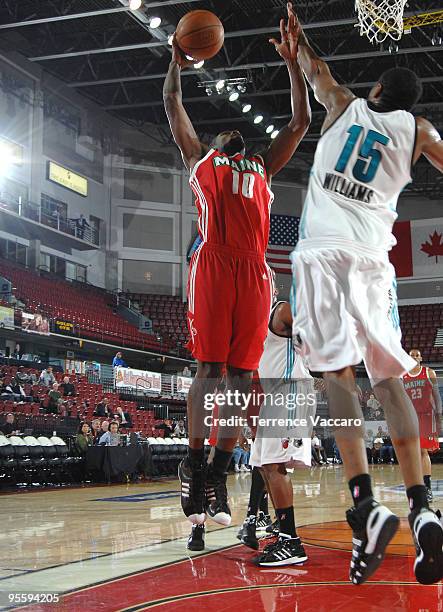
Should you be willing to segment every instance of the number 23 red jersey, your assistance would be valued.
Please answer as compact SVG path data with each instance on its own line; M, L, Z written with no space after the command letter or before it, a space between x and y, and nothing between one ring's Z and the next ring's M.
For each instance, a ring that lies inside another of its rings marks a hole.
M432 390L433 386L429 376L428 368L423 366L422 367L417 375L412 375L408 373L403 376L404 386L411 400L418 415L426 415L431 413L434 401L432 394Z
M274 196L268 185L266 171L261 156L246 157L240 154L229 156L211 148L206 155L196 163L191 173L189 183L196 197L196 204L199 216L198 225L200 235L205 243L222 246L236 250L245 250L264 256L268 244L270 221L270 209Z

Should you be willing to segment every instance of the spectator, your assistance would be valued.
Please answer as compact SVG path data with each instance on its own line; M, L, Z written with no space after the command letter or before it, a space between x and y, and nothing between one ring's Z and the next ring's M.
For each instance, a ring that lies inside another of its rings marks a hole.
M63 379L63 383L60 386L63 392L63 397L72 397L76 396L76 391L75 387L70 381L69 376L65 376Z
M109 411L109 399L105 397L104 397L96 406L94 414L97 416L102 417L106 417L110 416Z
M97 444L101 435L103 433L101 429L100 419L93 419L91 425L91 433L93 440L93 444Z
M49 399L47 409L47 413L58 414L60 406L62 403L62 395L60 391L59 392L59 387L58 383L54 382L51 390L49 391L48 396Z
M117 418L115 420L120 419L120 425L126 428L132 428L133 426L130 414L128 412L124 412L122 408L119 405L116 410L116 415L113 415Z
M14 350L11 355L12 358L15 359L20 360L21 358L22 353L21 348L19 343L16 343Z
M0 396L4 398L12 398L13 395L11 390L8 390L7 387L3 381L4 380L0 380Z
M44 370L42 371L39 380L40 384L41 384L48 387L54 383L56 382L56 380L53 373L53 369L50 365Z
M335 459L336 463L341 464L343 463L342 460L339 449L336 442L335 438L334 437L333 445L333 449L334 461Z
M173 433L174 437L180 438L187 437L187 434L185 426L183 420L179 420L175 428Z
M105 432L100 438L99 445L112 446L118 446L120 442L120 436L118 432L119 428L119 423L116 421L111 421L109 424L109 431Z
M49 322L47 318L40 313L36 312L33 318L26 327L26 330L33 331L44 334L49 334Z
M374 436L372 430L367 430L365 436L365 444L368 463L372 463L371 464L375 462L374 449ZM369 399L368 402L370 401Z
M91 227L82 213L79 218L75 219L76 231L76 236L81 239L83 240L84 238L85 229Z
M122 352L118 351L120 352L117 352L114 358L112 363L113 367L119 367L117 366L123 367L127 367L126 363L123 359Z
M249 448L247 440L242 433L240 434L233 452L234 468L235 472L249 472L247 465L249 461Z
M14 379L10 384L5 387L6 391L8 391L13 395L13 399L20 402L26 402L33 401L33 396L27 396L23 388L18 380Z
M100 437L109 430L109 421L107 420L105 420L101 422L99 437Z
M377 418L381 416L382 414L380 401L379 403L375 397L372 393L367 401L366 405L368 409L370 419L371 418Z
M383 445L381 448L380 454L381 458L381 461L384 462L386 456L390 457L389 458L389 462L393 464L395 460L394 457L394 450L391 439L388 435L383 438Z
M13 413L8 413L6 416L6 420L4 424L0 427L2 434L8 437L12 435L17 435L19 434L19 430L17 430L15 424L14 426L15 417Z
M156 429L159 429L164 431L164 437L170 437L173 435L173 431L171 427L171 422L169 419L165 419L163 422L156 426Z
M35 375L32 375L25 372L23 366L19 366L18 370L16 373L15 377L19 382L21 384L34 384L34 383L37 379Z
M317 436L315 430L313 430L311 435L311 439L312 455L315 463L320 465L327 464L327 457L324 449L319 438Z
M184 377L186 377L190 378L192 374L190 368L187 366L185 366L182 373Z
M82 455L86 454L87 448L93 444L93 437L91 433L91 428L87 422L82 422L80 425L79 430L76 437L75 442L77 448Z

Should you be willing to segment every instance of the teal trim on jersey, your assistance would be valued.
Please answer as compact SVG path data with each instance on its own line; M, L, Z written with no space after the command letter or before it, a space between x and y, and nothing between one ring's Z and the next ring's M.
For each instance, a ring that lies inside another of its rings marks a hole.
M292 315L294 318L296 315L296 285L294 273L292 275L292 280L290 292L290 303Z
M292 338L287 338L286 351L286 367L284 376L284 380L287 381L291 379L292 372L294 364L294 352L292 344Z
M359 158L356 162L353 168L352 173L355 179L364 183L369 183L374 179L382 158L382 154L379 150L374 148L374 143L379 143L385 146L389 143L390 139L385 135L373 130L369 130L361 146L358 154ZM352 153L359 138L364 128L355 124L348 130L349 135L335 167L336 172L344 173ZM368 165L367 160L370 160Z
M301 216L299 222L299 240L305 239L306 237L306 233L305 229L306 223L307 210L308 206L305 201L303 208Z
M397 282L395 277L392 282L391 295L392 300L391 313L391 319L394 329L399 330L400 328L400 320L398 307L397 288Z

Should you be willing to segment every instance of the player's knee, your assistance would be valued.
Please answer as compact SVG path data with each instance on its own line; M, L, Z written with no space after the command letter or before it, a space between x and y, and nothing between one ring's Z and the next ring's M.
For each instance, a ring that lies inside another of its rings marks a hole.
M231 366L227 366L227 372L229 377L234 378L240 378L246 380L252 380L253 375L253 371L249 370L243 370L245 369L238 368Z
M221 378L222 374L222 370L223 364L221 363L209 362L205 362L199 361L197 368L197 377L202 378L212 378L216 379Z

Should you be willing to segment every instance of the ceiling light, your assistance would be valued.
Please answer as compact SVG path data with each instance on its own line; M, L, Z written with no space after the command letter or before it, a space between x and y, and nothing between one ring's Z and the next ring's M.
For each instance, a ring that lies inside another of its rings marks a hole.
M279 132L279 130L274 130L271 135L271 139L275 139Z
M249 112L250 111L252 107L251 104L247 103L248 104L244 104L244 106L242 108L242 112L245 113Z
M268 134L274 131L274 125L270 124L272 125L269 125L266 129L266 133Z
M149 22L149 27L153 29L157 28L160 26L161 22L161 18L159 17L152 17Z
M233 102L237 100L239 97L239 93L237 92L232 92L229 97L229 101Z
M142 0L130 0L129 4L129 8L134 11L139 9L140 8L142 4Z
M204 60L202 60L194 64L194 68L197 69L201 68L204 64Z
M260 115L256 115L254 119L254 124L259 124L263 119L263 115L262 115L258 114Z
M218 80L215 86L217 91L219 92L223 89L225 85L225 81L223 80Z

